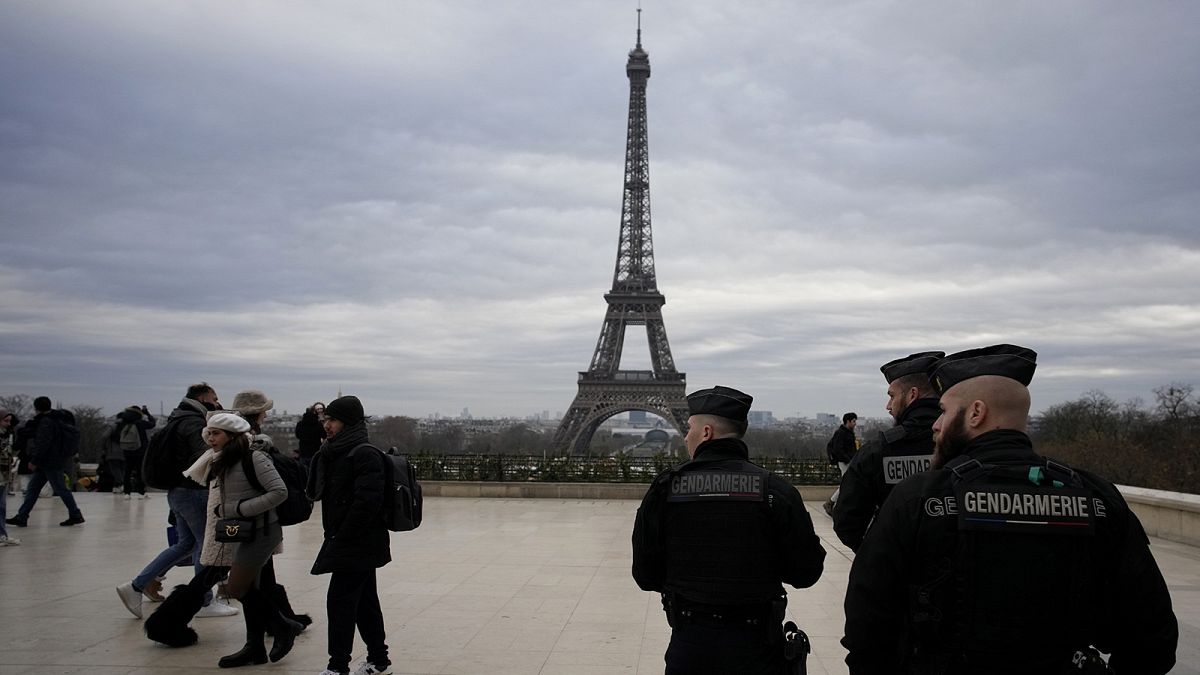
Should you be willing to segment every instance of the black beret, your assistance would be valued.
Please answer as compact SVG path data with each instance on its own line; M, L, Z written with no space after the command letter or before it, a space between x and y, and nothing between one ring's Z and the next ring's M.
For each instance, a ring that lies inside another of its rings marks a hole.
M941 350L915 353L905 357L891 361L883 365L880 369L888 384L901 377L919 373L927 373L931 366L946 355Z
M710 389L700 390L686 396L690 415L699 415L704 414L718 416L741 422L746 422L753 398L738 390L718 385Z
M359 399L354 396L347 395L336 399L328 404L325 408L325 416L331 418L338 420L349 426L353 426L365 418L364 409Z
M1013 379L1027 387L1031 381L1036 367L1036 351L1009 344L1001 344L988 347L964 351L949 355L933 364L929 371L930 380L939 395L955 385L965 380L984 375L996 375Z

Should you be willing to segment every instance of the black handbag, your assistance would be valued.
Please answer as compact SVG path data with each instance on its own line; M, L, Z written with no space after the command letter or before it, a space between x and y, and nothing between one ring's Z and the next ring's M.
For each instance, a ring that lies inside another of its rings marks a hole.
M215 541L225 543L245 543L253 541L255 536L255 518L221 518L216 521ZM220 486L221 504L226 503L223 478Z
M223 518L216 522L215 540L224 543L246 543L254 540L255 532L255 523L254 519L234 518Z

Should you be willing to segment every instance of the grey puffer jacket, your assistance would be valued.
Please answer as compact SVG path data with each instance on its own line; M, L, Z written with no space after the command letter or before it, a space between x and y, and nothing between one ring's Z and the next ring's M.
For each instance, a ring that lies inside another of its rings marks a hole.
M240 463L209 481L208 518L201 555L201 564L215 566L230 566L237 545L215 541L215 529L217 520L224 518L254 518L256 529L279 527L274 509L287 498L287 487L267 453L259 450L264 447L261 439L257 438L251 443L252 463L259 482L267 492L259 493L244 474Z

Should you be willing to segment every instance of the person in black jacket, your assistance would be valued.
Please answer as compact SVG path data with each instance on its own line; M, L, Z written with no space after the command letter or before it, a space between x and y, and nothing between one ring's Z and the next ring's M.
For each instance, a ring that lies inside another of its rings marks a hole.
M880 369L888 383L886 408L896 425L868 440L854 456L840 483L840 493L833 512L834 530L841 541L853 550L857 549L876 513L894 486L909 475L928 469L933 450L931 426L939 414L937 406L938 398L925 371L944 355L943 351L916 353L884 364Z
M783 479L750 462L748 449L742 439L752 398L736 389L719 386L688 395L689 419L685 443L692 460L657 476L638 509L632 537L633 578L641 589L660 593L672 634L665 658L667 673L782 673L785 667L781 627L787 598L782 583L807 589L821 577L825 554L798 491Z
M7 524L23 527L27 526L29 515L37 501L43 486L49 483L55 495L62 500L68 511L68 518L58 524L62 526L71 526L86 522L71 492L66 486L64 471L68 464L74 461L74 456L66 456L61 452L62 436L61 425L75 426L74 416L67 410L53 410L51 400L43 395L34 400L35 417L30 421L34 426L33 438L28 443L29 459L26 464L32 472L32 477L27 485L24 499L15 516L6 520Z
M357 673L391 673L383 616L378 595L376 569L390 563L390 535L384 522L385 478L384 455L369 445L368 431L363 406L356 396L342 396L326 406L324 426L328 438L314 458L309 476L308 492L310 499L323 501L322 520L324 540L311 571L312 575L331 573L327 597L329 663L322 675L343 675L348 673L356 625L367 648L366 660L357 669Z
M848 412L843 415L841 424L827 443L827 451L829 462L839 467L841 475L845 475L858 447L854 431L857 421L857 415L853 412ZM822 506L825 511L832 519L834 506L840 495L840 486Z
M323 424L323 418L325 407L323 403L317 402L307 408L301 418L296 424L294 433L298 441L297 459L307 470L310 466L312 458L319 449L326 436Z
M948 675L1053 675L1079 671L1073 665L1096 650L1110 653L1111 672L1162 675L1173 668L1179 632L1169 593L1141 524L1112 484L1088 472L1074 470L1037 455L1025 431L1030 407L1028 386L1036 366L1036 352L1012 345L998 345L954 354L937 361L930 372L942 412L932 427L936 449L929 471L909 477L893 489L858 550L851 569L845 602L847 662L851 675L938 673Z

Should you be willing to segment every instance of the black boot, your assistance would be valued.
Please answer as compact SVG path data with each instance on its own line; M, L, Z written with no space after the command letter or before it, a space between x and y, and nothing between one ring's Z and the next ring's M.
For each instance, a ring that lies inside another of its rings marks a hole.
M263 625L269 629L274 639L269 655L270 662L277 662L286 656L292 648L296 637L305 628L301 624L286 618L281 614L276 606L260 590L252 588L241 599L243 606L253 607L252 611L260 613L264 620Z
M250 665L259 665L267 663L268 657L266 649L260 635L260 640L256 643L247 642L242 649L233 654L222 657L218 663L219 667L224 668L232 668Z
M267 653L264 643L263 618L259 607L252 602L248 603L243 602L243 616L246 627L246 642L242 649L233 654L222 657L217 664L222 668L231 668L249 665L259 665L267 663L268 659Z
M281 615L286 618L302 625L302 630L312 624L312 618L307 614L296 614L291 605L286 590L282 584L274 583L265 592L279 610ZM268 625L268 633L272 634Z
M196 632L187 625L203 605L205 597L203 591L199 591L187 585L180 585L165 599L157 610L145 621L144 630L148 638L171 647L183 647L195 644L199 640Z

